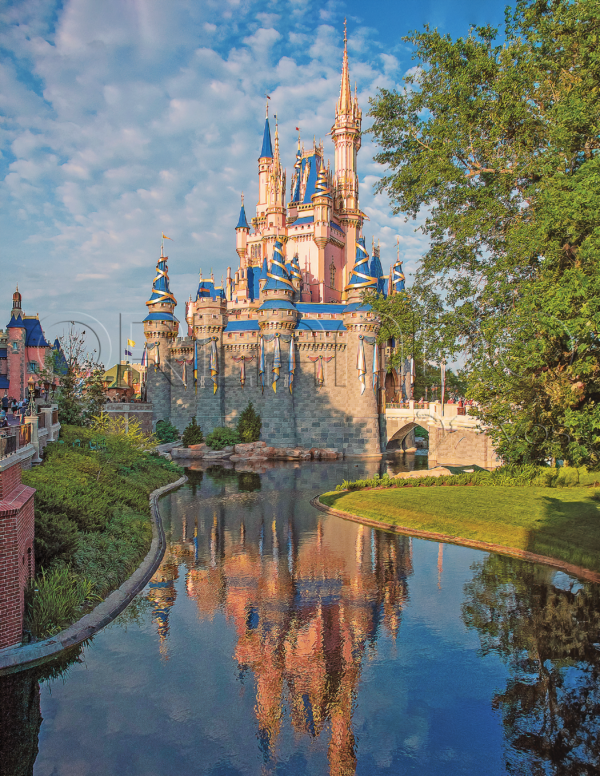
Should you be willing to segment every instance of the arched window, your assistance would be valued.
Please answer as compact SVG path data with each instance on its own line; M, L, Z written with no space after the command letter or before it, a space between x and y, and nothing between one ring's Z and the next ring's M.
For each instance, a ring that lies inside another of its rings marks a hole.
M331 288L335 288L335 279L336 269L334 264L332 260L330 267L330 286Z

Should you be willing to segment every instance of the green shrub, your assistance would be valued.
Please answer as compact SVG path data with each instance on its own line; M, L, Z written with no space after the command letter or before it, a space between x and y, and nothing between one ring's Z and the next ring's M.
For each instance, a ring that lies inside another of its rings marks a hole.
M200 444L204 441L203 433L201 427L197 425L196 416L193 416L190 422L183 432L182 439L183 447L187 448L191 446L191 445Z
M576 487L579 483L579 473L577 468L564 466L558 470L558 476L556 482L556 487Z
M414 434L416 438L421 438L428 439L429 437L429 433L427 430L420 426L416 426L414 429Z
M76 524L63 513L51 513L38 509L36 504L35 515L35 538L34 543L36 568L47 568L53 563L60 560L69 562L79 545L79 536Z
M83 577L79 576L66 566L62 565L48 571L42 571L27 592L25 626L35 638L42 638L58 632L82 615L86 606L99 598L93 594L91 583Z
M214 450L221 450L225 447L239 444L241 440L237 430L224 427L217 427L206 437L206 442L209 447Z
M168 420L163 419L158 421L156 425L155 435L161 443L165 443L174 442L179 440L179 433L176 427Z
M260 438L262 423L260 415L255 410L251 401L241 413L237 423L237 432L242 442L246 443L258 441Z

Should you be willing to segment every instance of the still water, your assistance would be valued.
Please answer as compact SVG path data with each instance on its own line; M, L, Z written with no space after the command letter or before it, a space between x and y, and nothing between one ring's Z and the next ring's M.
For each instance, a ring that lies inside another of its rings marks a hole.
M190 472L189 484L160 501L170 546L153 581L120 618L94 638L64 672L60 664L1 679L0 774L47 776L126 775L157 776L276 774L331 776L402 774L600 774L600 596L598 586L583 584L551 569L465 548L387 534L316 512L308 500L345 478L372 475L380 464L365 462L280 464L259 473L215 468ZM396 460L394 468L413 468L427 460Z

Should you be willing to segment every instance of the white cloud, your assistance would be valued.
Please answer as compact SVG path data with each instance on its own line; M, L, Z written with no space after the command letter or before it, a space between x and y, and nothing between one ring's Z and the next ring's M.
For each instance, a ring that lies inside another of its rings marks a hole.
M11 287L19 282L26 312L44 306L49 316L77 307L102 320L115 342L119 312L143 317L163 230L175 239L169 244L171 284L176 297L183 301L193 292L198 268L213 269L217 278L237 262L234 228L242 189L250 211L257 192L256 162L262 135L265 90L271 95L270 109L278 114L283 162L291 175L298 124L306 143L323 137L327 156L333 158L333 147L327 133L331 127L340 79L344 6L336 0L322 7L313 0L280 0L278 4L261 1L131 0L24 0L0 11L0 43L8 54L0 64L0 220L7 263L3 265L4 298L0 302L7 318ZM371 185L383 172L371 159L376 148L366 135L359 156L362 207L370 218L364 232L380 236L386 264L395 258L395 236L399 234L411 267L424 247L424 239L392 212L385 196L375 196ZM396 74L409 64L381 52L374 30L349 22L350 76L357 81L366 129L369 96L380 86L394 87Z

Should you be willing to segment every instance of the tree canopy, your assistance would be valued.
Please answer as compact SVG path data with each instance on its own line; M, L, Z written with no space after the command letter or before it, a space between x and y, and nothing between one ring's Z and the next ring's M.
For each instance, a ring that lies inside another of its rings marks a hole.
M373 132L380 149L375 159L388 168L377 188L389 194L394 211L411 217L424 216L423 229L430 239L430 248L422 258L412 292L426 311L428 341L449 358L463 352L470 375L470 395L479 402L481 419L491 424L501 454L512 460L537 460L556 456L576 463L597 462L600 449L600 381L598 330L600 319L599 226L597 215L600 203L600 95L600 6L581 0L519 0L514 10L508 9L503 40L492 27L475 27L457 41L428 28L405 39L413 44L418 65L407 73L402 91L381 90L372 102Z

